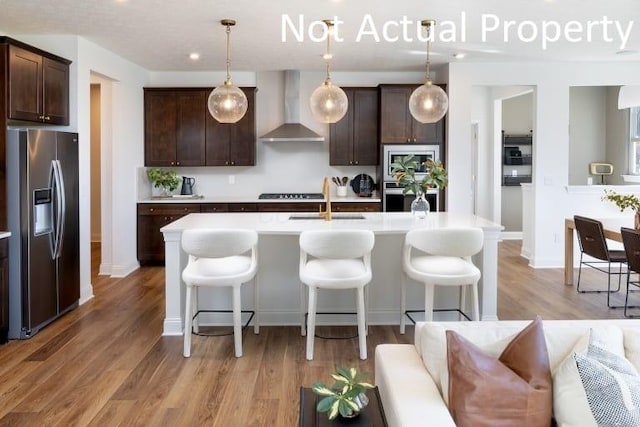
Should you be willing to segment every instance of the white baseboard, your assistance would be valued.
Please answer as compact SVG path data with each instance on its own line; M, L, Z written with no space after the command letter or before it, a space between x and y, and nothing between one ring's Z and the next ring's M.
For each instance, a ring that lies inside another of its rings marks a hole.
M111 277L118 278L125 277L134 271L140 268L140 264L137 261L129 265L112 265L111 270Z
M110 276L111 274L112 268L112 264L110 263L101 263L99 267L99 270L98 275L105 276Z
M505 231L501 232L500 236L502 240L522 240L522 235L523 235L522 231L508 232L503 232Z

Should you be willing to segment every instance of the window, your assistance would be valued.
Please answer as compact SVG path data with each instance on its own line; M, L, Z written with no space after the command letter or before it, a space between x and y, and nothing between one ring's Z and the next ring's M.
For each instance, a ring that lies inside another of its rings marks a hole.
M629 137L630 145L630 173L636 175L640 175L640 107L634 107L630 109L630 121L629 119L630 127Z

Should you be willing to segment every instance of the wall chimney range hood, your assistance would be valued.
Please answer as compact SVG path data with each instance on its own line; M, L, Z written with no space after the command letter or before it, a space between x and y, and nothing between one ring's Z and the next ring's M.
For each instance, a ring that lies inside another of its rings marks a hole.
M284 107L285 123L271 131L261 136L260 140L269 142L290 141L299 141L320 142L324 141L324 137L305 126L300 123L300 95L299 91L300 81L300 72L295 70L285 70L284 95Z

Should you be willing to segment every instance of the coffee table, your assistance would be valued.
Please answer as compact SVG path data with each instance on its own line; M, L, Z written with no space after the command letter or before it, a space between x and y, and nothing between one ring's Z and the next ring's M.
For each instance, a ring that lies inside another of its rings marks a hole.
M329 421L326 413L318 413L316 410L317 403L322 397L315 394L311 388L300 387L300 427L326 427L347 426L370 427L386 427L387 423L377 387L366 391L366 393L369 399L369 403L361 412L357 417L347 419L339 416L333 420Z

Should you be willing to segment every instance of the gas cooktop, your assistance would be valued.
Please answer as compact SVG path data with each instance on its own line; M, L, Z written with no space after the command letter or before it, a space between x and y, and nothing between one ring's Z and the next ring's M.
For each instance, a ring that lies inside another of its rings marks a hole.
M294 200L313 199L318 199L322 200L325 197L320 193L263 193L259 195L259 199L290 199Z

